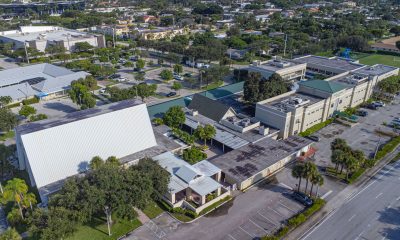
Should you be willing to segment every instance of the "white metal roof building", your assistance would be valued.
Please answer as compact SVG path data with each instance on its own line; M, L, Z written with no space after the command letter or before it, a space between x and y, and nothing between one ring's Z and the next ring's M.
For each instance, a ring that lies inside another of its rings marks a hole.
M90 160L95 156L106 158L110 156L121 158L158 145L157 144L147 110L146 105L138 101L128 100L68 114L64 118L40 121L16 127L16 142L20 168L28 171L31 183L39 188L58 182L87 170Z
M77 73L65 68L46 63L42 64L38 64L4 70L0 72L0 96L11 96L14 102L19 101L25 98L29 98L35 96L46 97L44 96L60 95L64 94L66 90L70 88L70 82L83 78L91 74L81 71Z

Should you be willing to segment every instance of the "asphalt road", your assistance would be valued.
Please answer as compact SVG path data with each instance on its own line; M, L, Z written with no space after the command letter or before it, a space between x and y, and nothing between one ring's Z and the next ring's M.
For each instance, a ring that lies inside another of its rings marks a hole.
M327 240L371 240L400 239L400 161L386 166L375 175L365 187L348 199L346 203L328 216L316 227L303 237L303 240L318 240L322 239Z

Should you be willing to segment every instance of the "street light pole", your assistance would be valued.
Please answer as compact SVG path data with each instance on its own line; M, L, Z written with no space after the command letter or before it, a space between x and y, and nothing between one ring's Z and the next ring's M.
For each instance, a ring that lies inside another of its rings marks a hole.
M26 45L27 42L25 40L24 45L25 52L27 63L30 64L28 53Z

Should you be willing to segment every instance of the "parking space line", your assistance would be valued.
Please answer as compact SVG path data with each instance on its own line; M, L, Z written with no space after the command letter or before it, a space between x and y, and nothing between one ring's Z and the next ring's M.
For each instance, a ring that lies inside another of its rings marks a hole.
M321 199L324 199L332 193L332 190L329 191L322 196Z
M275 226L276 226L280 225L276 223L272 220L266 217L262 214L259 212L257 212L259 215L268 221Z
M273 209L269 207L268 206L269 209L276 213L280 216L286 218L286 216L285 216Z
M260 226L256 223L250 219L249 220L249 221L259 228L263 230L264 232L268 234L269 232Z
M279 204L283 206L285 208L294 213L298 212L294 210L284 204L280 201Z
M235 238L230 234L227 235L233 239L234 240L238 240Z
M250 236L253 237L254 237L256 236L251 234L245 230L240 226L239 227L239 228Z

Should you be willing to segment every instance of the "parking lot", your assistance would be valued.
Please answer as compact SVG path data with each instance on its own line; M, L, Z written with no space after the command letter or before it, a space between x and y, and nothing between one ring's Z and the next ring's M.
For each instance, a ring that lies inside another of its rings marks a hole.
M232 200L205 216L192 223L180 223L176 221L166 213L161 215L155 219L136 230L124 239L134 240L138 239L142 240L162 240L183 239L187 240L204 239L213 239L246 240L257 239L270 233L281 227L281 224L304 208L304 206L293 200L290 196L292 191L285 187L280 186L275 178L270 182L263 182L255 186L244 193L236 192L237 196Z
M358 149L364 152L366 157L372 157L381 144L383 144L391 138L387 136L379 134L375 131L393 132L392 128L383 125L384 122L389 123L396 117L400 116L400 106L398 103L398 99L396 99L393 104L389 104L376 110L364 109L368 112L368 116L359 118L359 124L351 128L340 124L334 123L322 129L313 135L318 136L321 140L315 143L315 146L318 150L315 155L316 163L320 166L328 166L332 165L330 159L331 154L330 143L336 138L341 138L346 140L349 145L354 149Z

